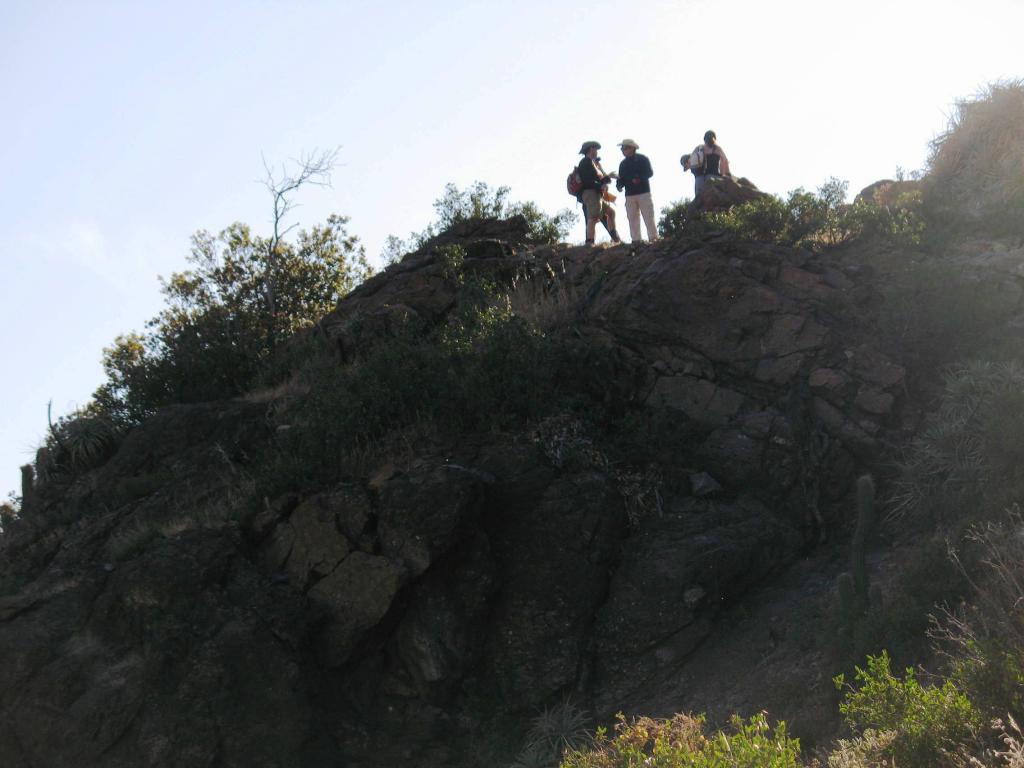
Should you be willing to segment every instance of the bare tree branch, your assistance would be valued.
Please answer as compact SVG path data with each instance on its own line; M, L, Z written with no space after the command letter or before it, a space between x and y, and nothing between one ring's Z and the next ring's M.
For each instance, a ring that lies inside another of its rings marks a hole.
M314 150L290 161L297 168L293 172L283 163L279 174L268 164L265 157L261 155L265 173L262 183L270 193L272 198L272 235L268 245L268 265L265 290L267 315L267 347L273 349L275 343L276 279L277 260L281 241L298 223L293 223L282 229L282 224L290 212L298 205L291 197L301 186L331 187L331 173L336 165L340 147L329 150Z

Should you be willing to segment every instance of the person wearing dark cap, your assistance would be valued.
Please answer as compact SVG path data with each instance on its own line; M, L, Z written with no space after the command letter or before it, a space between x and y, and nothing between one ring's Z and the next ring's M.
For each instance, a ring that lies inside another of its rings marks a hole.
M602 145L595 141L585 141L579 152L583 156L577 168L583 185L581 195L586 221L586 244L594 244L596 225L603 220L612 239L616 243L621 242L615 224L615 209L604 197L607 187L616 177L616 173L606 174L601 166L598 151Z
M730 175L729 162L723 150L717 143L717 136L713 130L709 130L704 135L704 144L693 151L690 161L691 169L695 176L695 200L699 197L706 178L726 176ZM700 162L695 164L693 160L693 154L700 156Z
M635 243L641 241L641 232L640 219L642 214L649 241L653 242L657 240L653 202L651 197L649 179L654 175L649 159L644 155L636 153L639 146L633 139L625 139L619 144L624 158L619 167L616 186L620 190L625 189L625 208L630 231L631 241Z

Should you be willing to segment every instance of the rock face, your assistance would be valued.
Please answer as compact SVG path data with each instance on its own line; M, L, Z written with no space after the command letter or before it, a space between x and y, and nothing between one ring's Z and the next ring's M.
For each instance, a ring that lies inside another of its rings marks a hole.
M480 766L506 763L519 747L523 724L540 709L571 695L600 718L612 715L625 699L641 705L649 682L678 675L713 627L720 608L791 563L841 519L854 471L873 456L899 411L903 369L872 348L870 330L860 328L851 278L811 252L723 240L663 242L640 249L531 247L495 238L494 228L465 234L466 268L516 288L509 301L554 332L568 324L576 337L616 354L616 391L638 412L671 428L683 447L641 514L628 484L601 462L562 462L541 428L514 434L467 435L379 465L344 483L254 500L251 457L275 441L265 403L233 402L170 408L134 430L112 459L60 493L33 501L44 527L16 520L0 539L0 758L9 766ZM320 326L346 360L408 322L438 324L457 302L459 292L435 243L356 289Z
M692 206L695 212L706 211L724 211L736 205L755 200L766 195L747 179L740 177L708 177L701 190L701 194L693 201Z
M923 186L921 182L916 180L900 181L886 179L872 183L860 191L855 198L855 203L861 202L875 205L888 206L896 204L901 197L921 192Z

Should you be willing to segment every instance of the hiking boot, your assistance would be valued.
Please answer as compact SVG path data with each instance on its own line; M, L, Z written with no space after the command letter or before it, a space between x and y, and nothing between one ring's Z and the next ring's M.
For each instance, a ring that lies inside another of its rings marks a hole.
M584 245L594 246L594 240L592 239L587 239L589 240L585 240Z

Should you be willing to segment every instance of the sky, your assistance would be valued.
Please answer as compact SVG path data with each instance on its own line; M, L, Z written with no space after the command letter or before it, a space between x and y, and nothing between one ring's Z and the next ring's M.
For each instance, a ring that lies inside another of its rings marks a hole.
M831 176L849 181L851 194L876 180L925 166L929 141L944 129L955 102L994 80L1024 76L1018 36L1024 27L1024 0L856 0L716 0L519 0L514 4L455 0L416 2L176 0L91 1L0 0L0 498L19 487L19 471L45 436L48 401L56 417L84 404L102 379L101 353L117 334L141 329L161 308L159 277L185 269L190 237L196 230L218 231L238 220L266 233L272 207L262 180L265 160L275 167L312 150L340 149L331 187L302 189L290 222L308 227L340 212L376 263L386 238L424 229L445 183L508 185L515 200L533 200L549 212L576 205L563 186L583 140L598 140L609 171L622 158L615 144L632 137L653 164L652 191L656 208L692 194L692 176L683 175L677 160L713 128L736 173L772 193L819 186ZM582 241L582 222L570 237Z

